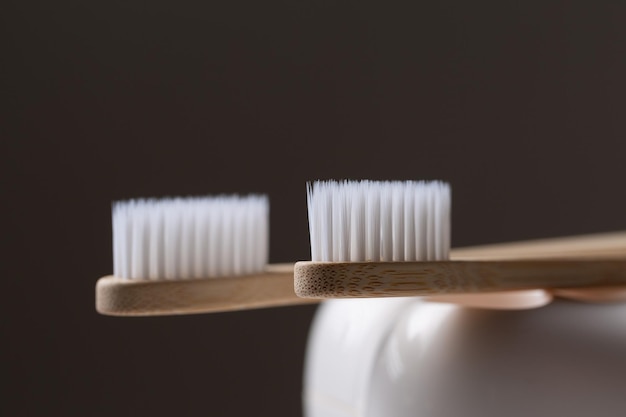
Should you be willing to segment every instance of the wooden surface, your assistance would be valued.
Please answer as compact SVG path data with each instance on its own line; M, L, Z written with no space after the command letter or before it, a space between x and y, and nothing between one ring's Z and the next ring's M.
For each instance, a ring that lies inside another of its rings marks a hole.
M231 311L318 302L314 300L306 300L296 296L293 289L293 264L268 265L264 273L234 277L166 281L130 280L109 276L99 279L96 285L96 309L100 314L122 316L144 316L190 314Z
M417 296L445 294L486 292L543 288L548 289L557 288L614 285L626 285L626 259L618 260L543 260L454 261L379 263L337 263L297 262L295 268L295 292L302 297L329 298L358 297Z
M295 291L300 297L333 298L404 296L420 296L534 289L578 288L603 286L614 286L613 293L620 286L626 286L626 232L612 233L490 245L456 249L451 251L451 261L419 262L363 262L359 263L299 262L295 265ZM575 292L582 300L585 296L583 289ZM568 292L561 292L566 297Z
M128 280L110 276L99 279L96 285L96 310L101 314L121 316L145 316L207 313L314 303L330 298L407 296L422 296L431 301L451 302L474 307L508 309L535 308L549 303L553 295L585 301L626 301L626 232L613 233L459 248L451 250L451 260L434 262L340 263L298 262L294 264L268 265L262 274L234 277L168 281Z
M451 250L450 260L491 260L558 259L626 258L626 230L614 232L532 240L455 248Z

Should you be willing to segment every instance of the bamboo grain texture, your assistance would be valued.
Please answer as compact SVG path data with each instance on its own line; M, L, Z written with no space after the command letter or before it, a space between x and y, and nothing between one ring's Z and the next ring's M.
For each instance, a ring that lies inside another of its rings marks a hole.
M489 308L533 308L549 303L553 295L586 301L626 301L626 231L604 234L487 245L452 249L450 261L379 263L318 263L305 261L288 264L269 265L260 274L219 278L167 280L131 280L108 276L100 278L96 284L96 309L100 314L118 316L148 316L193 314L223 312L316 303L324 299L335 298L409 296L420 296L431 301L454 302L462 305Z
M307 304L317 302L316 300L305 300L296 296L293 289L293 264L275 264L267 266L264 272L250 275L218 278L167 280L131 280L108 276L98 279L96 286L96 309L100 314L119 316L143 316L195 314L244 310L298 304Z
M347 298L409 296L434 296L444 294L456 294L535 289L548 289L600 287L616 289L626 285L626 232L612 233L481 246L452 250L450 261L416 262L321 262L302 261L295 264L294 288L298 296L312 298ZM571 295L581 294L584 299L584 291L572 291Z

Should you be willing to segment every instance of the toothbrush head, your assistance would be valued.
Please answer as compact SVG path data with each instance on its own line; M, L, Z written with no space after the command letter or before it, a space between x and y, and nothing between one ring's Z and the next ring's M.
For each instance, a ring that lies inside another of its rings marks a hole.
M262 272L268 261L269 201L266 195L217 195L219 196L137 199L115 202L112 208L114 276L125 279L158 280L192 279L244 275Z
M450 227L451 193L449 184L441 181L394 181L344 180L340 181L317 181L307 183L307 197L312 261L343 262L380 262L445 260L449 257L450 241Z

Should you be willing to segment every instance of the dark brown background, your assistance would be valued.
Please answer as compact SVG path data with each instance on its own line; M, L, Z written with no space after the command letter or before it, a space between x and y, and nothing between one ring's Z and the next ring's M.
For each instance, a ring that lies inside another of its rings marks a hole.
M5 1L0 8L2 34L1 93L2 250L2 394L0 414L8 416L294 416L301 415L300 391L307 332L316 308L312 306L181 317L124 319L100 316L94 312L94 284L98 278L111 272L110 202L131 197L266 191L271 199L271 262L284 262L309 258L304 182L316 179L444 179L453 186L453 242L454 246L626 229L624 182L626 174L626 6L622 1L446 1L424 2L370 1L55 1Z

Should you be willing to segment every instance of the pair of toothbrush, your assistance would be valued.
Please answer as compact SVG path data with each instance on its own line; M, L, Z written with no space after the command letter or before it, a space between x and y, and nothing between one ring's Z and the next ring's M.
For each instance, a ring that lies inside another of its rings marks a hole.
M200 198L153 199L135 200L116 203L113 208L114 274L99 280L96 287L96 308L100 313L112 315L163 315L203 313L320 302L316 299L299 297L294 291L294 264L268 265L268 219L269 203L266 196L216 196ZM442 221L431 221L430 225L445 223L445 210L439 210ZM423 248L426 253L436 245Z
M622 299L626 282L626 233L618 233L454 249L448 261L450 193L449 185L439 182L397 182L346 181L310 183L307 190L313 261L276 265L267 265L268 202L265 196L225 196L184 199L131 201L116 204L113 208L115 275L101 278L96 285L96 309L103 314L132 316L190 314L312 303L328 298L392 296L424 296L433 301L457 302L465 305L492 308L532 308L548 303L553 294L591 300Z

